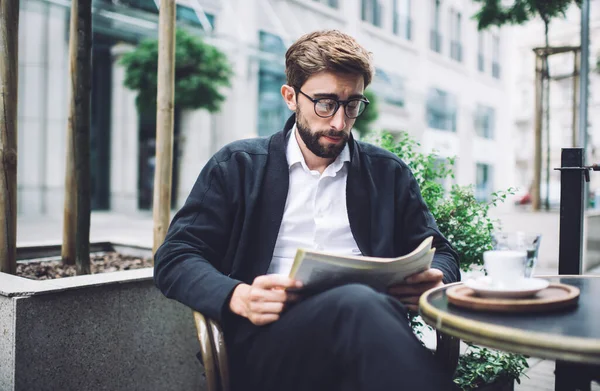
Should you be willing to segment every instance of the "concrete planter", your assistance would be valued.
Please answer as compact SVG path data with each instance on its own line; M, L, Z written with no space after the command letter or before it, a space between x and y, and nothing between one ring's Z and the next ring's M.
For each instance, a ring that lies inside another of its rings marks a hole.
M163 297L153 284L151 268L72 277L53 280L35 281L0 272L0 390L198 390L203 386L202 369L195 356L199 349L191 311L183 305ZM150 250L132 247L113 245L121 252L137 253ZM47 255L57 250L60 246L47 246ZM35 252L33 248L19 250L20 254Z

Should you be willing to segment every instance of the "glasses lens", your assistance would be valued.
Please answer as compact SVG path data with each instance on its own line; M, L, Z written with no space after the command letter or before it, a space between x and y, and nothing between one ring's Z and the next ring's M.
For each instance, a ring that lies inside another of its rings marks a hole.
M366 104L364 101L360 100L352 100L347 103L345 110L346 108L346 115L350 118L355 118L361 115L365 109L366 108Z
M337 102L335 100L329 99L320 99L315 102L315 110L316 114L323 117L327 117L332 116L335 111L337 106Z

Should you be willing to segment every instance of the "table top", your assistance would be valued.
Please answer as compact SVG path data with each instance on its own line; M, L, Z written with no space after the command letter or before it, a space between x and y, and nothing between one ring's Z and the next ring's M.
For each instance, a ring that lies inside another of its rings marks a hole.
M551 312L531 313L500 313L477 311L461 308L448 303L446 289L461 283L451 284L431 290L422 295L419 305L422 318L438 331L478 344L502 350L543 358L583 363L600 364L600 276L543 276L551 282L558 282L574 286L580 289L580 297L576 307Z

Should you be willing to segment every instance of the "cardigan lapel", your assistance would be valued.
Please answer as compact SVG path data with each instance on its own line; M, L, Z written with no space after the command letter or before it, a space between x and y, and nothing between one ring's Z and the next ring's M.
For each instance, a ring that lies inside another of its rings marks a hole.
M258 258L256 275L265 275L272 259L274 249L281 224L287 198L289 186L289 169L286 156L286 145L287 135L295 123L295 113L287 121L283 130L273 135L269 143L268 159L261 188L261 194L257 216L258 220L259 218L257 237L260 242L258 245Z
M356 242L363 255L369 256L372 255L371 236L370 201L365 182L366 178L363 177L362 163L360 157L360 146L351 136L348 143L350 147L351 157L350 167L348 173L346 191L347 210L351 231Z

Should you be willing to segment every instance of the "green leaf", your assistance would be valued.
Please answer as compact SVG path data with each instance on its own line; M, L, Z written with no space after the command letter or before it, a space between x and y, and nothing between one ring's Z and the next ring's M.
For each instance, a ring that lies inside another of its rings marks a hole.
M203 42L201 38L191 34L179 28L176 32L175 65L175 81L174 104L181 109L195 109L204 108L211 112L217 112L225 98L222 92L223 88L230 87L230 79L233 74L231 66L225 54L214 47ZM158 45L158 40L146 40L141 42L134 51L125 54L121 59L121 63L125 68L124 86L137 91L136 104L140 112L146 110L155 111L157 91Z
M548 23L554 18L559 17L565 17L567 9L573 4L581 6L583 0L515 0L506 4L501 0L474 0L475 3L481 4L481 7L473 17L478 23L478 29L483 30L493 26L502 26L508 24L515 24L520 25L538 16L544 21Z

